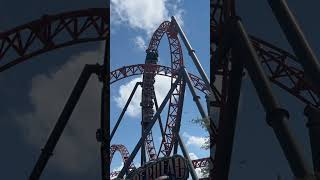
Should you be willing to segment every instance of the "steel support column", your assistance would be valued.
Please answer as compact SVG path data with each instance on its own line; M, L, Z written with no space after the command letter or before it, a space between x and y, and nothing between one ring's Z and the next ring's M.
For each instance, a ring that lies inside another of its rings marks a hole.
M293 14L289 8L287 2L284 0L268 0L268 2L273 11L274 14L284 33L291 46L295 53L298 58L298 61L302 66L306 73L307 77L317 89L320 89L320 64L315 55L311 47L305 37L300 27Z
M165 133L162 122L161 117L160 115L158 119L161 133L163 140L165 137ZM157 100L155 92L154 91L154 95L155 99L154 97L154 102L156 110L157 112L158 110L159 109ZM159 152L157 157L159 157L160 151Z
M190 158L189 154L185 145L184 144L180 135L179 132L176 132L175 135L176 136L178 141L180 145L181 150L185 158L187 159L188 165L190 172L191 175L193 180L197 180L199 179L193 166L192 161Z
M315 108L315 107L310 106L306 106L304 112L308 119L307 126L309 130L309 135L312 153L313 164L314 172L320 180L320 142L319 144L320 136L320 110Z
M101 104L100 126L101 140L100 150L101 158L101 172L102 180L106 180L110 178L110 167L109 169L110 161L110 95L109 97L110 91L110 75L109 77L110 71L110 38L107 38L105 44L105 52L103 61L103 65L101 67L99 76L102 81ZM110 33L110 28L109 31Z
M244 60L244 64L252 80L254 86L258 94L260 100L267 114L267 119L268 124L272 127L277 138L288 161L291 169L295 177L303 179L309 178L310 174L309 168L302 154L300 147L296 141L291 130L288 125L288 121L289 115L287 111L280 108L278 103L275 97L272 93L270 85L268 78L264 72L262 66L258 60L257 55L245 30L241 22L237 17L231 21L232 25L231 29L234 29L235 37L237 37L239 46L240 44L239 52L242 52L242 59Z
M109 123L108 119L111 118L107 115L109 115L109 91L108 93L109 88L107 87L109 83L103 82L101 96L101 102L100 129L98 129L98 133L100 133L97 137L98 141L100 141L101 145L100 144L101 162L101 172L102 180L106 180L109 179L110 175L110 169L108 166L110 163L110 138Z
M70 96L65 105L63 110L58 119L57 123L56 123L54 128L50 135L48 140L45 145L37 162L33 169L33 170L29 178L29 180L38 180L40 177L49 159L50 158L57 143L62 134L65 127L83 91L92 73L98 73L99 71L100 66L98 65L85 65L85 66L79 78L74 87Z
M182 113L182 112L184 101L185 92L186 82L187 81L183 80L182 81L181 90L180 88L181 95L178 97L180 98L179 103L179 112L177 114L181 116L176 119L180 120L177 122L176 123L174 131L176 131L176 133L179 133L180 131L181 123L182 117L181 119ZM178 140L175 136L174 141L174 147L173 154L177 154L178 148Z
M210 84L209 78L207 76L198 59L195 53L195 52L194 48L193 50L185 34L180 26L176 20L174 16L172 16L172 22L174 22L176 26L177 30L181 37L187 49L189 54L193 61L197 69L201 76L203 81L205 82L207 87L211 87ZM213 94L212 90L213 89L209 88L210 94Z
M213 174L213 179L226 180L228 179L231 159L233 146L236 123L240 94L243 71L243 64L240 59L239 54L241 52L233 52L232 62L232 66L230 74L227 97L227 101L225 107L223 111L223 117L219 123L219 132L217 136L217 141L215 157L215 167L216 173Z
M206 74L198 59L198 58L195 53L195 52L194 48L193 50L185 34L180 26L176 20L174 16L172 16L172 22L174 22L176 26L177 30L181 37L183 42L186 47L188 51L189 55L193 61L196 67L207 87L211 87L209 79ZM216 135L215 129L213 128L211 128L212 127L211 124L214 124L213 119L210 118L205 114L201 104L191 84L191 82L190 78L187 73L185 75L189 88L193 95L194 100L196 103L199 110L201 114L202 118L208 118L210 123L210 124L210 129L209 127L208 130L210 137L210 139ZM210 95L212 95L214 94L212 90L212 88L209 88ZM211 155L211 151L210 149L210 153Z
M194 102L195 102L200 113L202 118L205 119L209 119L209 118L206 113L199 100L200 97L198 96L197 95L193 86L192 87L192 83L188 73L186 69L184 68L186 67L182 67L184 75L184 79L186 82L190 90L193 97ZM207 127L207 129L210 135L214 135L216 134L215 129L211 129L210 127Z
M145 143L144 141L141 145L141 152L140 163L142 167L144 165L146 161L146 152L145 147L146 149ZM141 130L141 136L143 136L144 132L144 128L142 126ZM144 123L141 122L141 125L144 126L142 124Z
M151 130L156 121L160 116L160 115L166 104L170 98L171 95L181 80L183 76L183 74L181 70L180 69L178 77L167 94L156 113L155 114L146 128L144 132L136 145L134 149L128 158L123 167L119 173L117 177L122 179L126 172L127 174L128 169L134 158L144 142L144 141Z
M134 87L124 107L114 127L110 136L110 141L111 141L121 121L131 101L135 93L138 86L141 85L141 82L137 82Z

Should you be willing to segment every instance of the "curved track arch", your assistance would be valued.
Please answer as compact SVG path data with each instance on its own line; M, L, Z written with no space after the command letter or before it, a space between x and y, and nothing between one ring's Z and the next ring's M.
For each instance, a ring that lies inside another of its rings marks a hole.
M14 28L5 32L0 32L0 72L4 71L35 56L45 53L52 50L86 42L109 40L109 27L110 23L109 20L110 8L92 8L90 9L81 10L51 15L45 15L40 19L28 23ZM52 152L55 147L64 128L61 124L57 123L46 144L30 176L30 179L39 179L44 168L45 167ZM102 151L102 176L109 175L108 171L106 167L106 163L104 154ZM125 159L124 152L126 151L121 150L122 157ZM65 121L67 124L68 117L60 121L60 122ZM103 148L106 143L101 143ZM72 112L72 107L70 111Z
M111 164L113 157L116 151L117 153L117 150L120 154L122 158L123 163L125 163L127 160L130 154L129 153L127 149L124 145L120 144L113 144L115 145L111 145L110 150L110 164ZM110 177L115 177L119 174L118 173L117 171L110 173ZM135 167L133 163L132 163L129 169L130 171L134 169L135 169Z
M178 35L172 23L168 21L164 21L157 29L153 34L146 52L157 52L161 40L164 34L166 34L169 42L170 53L171 57L171 66L172 70L178 70L183 64L183 57L181 45L179 41ZM160 151L164 156L169 156L173 148L174 135L173 130L180 121L181 117L179 113L182 109L179 102L183 100L180 99L184 96L184 90L182 90L182 82L180 82L172 94L169 101L169 105L167 117L166 124L164 132L165 135L160 146L158 156L160 155ZM174 81L174 77L171 77L171 85ZM147 147L147 149L151 149L154 147Z
M255 49L259 59L264 67L266 73L272 83L284 90L295 97L302 102L307 105L311 105L320 110L320 90L313 87L309 81L304 77L306 77L304 71L301 66L297 61L296 57L290 53L265 41L253 36L249 36ZM211 29L213 30L211 33L211 47L216 47L211 50L211 58L215 53L215 48L218 48L221 42L222 25L224 20L223 15L221 1L217 0L211 4L212 13L214 18L211 19ZM215 75L221 75L225 76L229 73L227 67L223 65L213 71ZM226 84L228 82L223 82L222 84ZM211 60L213 63L214 61L212 58ZM225 90L221 90L226 92L226 87ZM224 92L220 93L224 95ZM223 80L227 81L227 79Z
M125 163L129 156L130 155L127 149L124 145L120 144L115 144L110 147L110 165L111 163L114 155L117 150L120 154L122 158L123 163ZM200 159L192 160L192 165L193 163L194 168L200 168L208 166L210 158L202 158ZM119 173L119 171L113 171L115 172L111 172L110 177L112 178L116 177ZM129 171L131 171L135 169L134 163L132 163L129 169Z
M320 110L320 89L312 85L306 77L306 74L300 63L304 59L299 59L290 53L265 41L250 35L249 37L259 61L263 67L263 69L268 77L270 82L296 98L304 104L308 106L312 106ZM211 0L211 7L210 19L211 29L211 49L210 49L213 74L212 75L220 77L222 75L222 88L218 90L222 93L223 106L219 110L220 122L222 122L224 112L225 101L230 82L228 79L230 71L229 64L230 58L232 55L232 50L228 49L230 47L224 46L224 36L227 33L233 33L225 25L224 18L230 17L228 13L235 13L231 3L235 1ZM223 157L221 158L217 158L217 171L212 170L213 178L220 178L227 177L229 172L230 162L226 157L231 155L231 150L222 144L220 151L216 151L215 157ZM223 128L217 130L225 131L229 126L221 127ZM232 146L233 142L229 141L230 149ZM211 82L214 82L215 78L211 78ZM281 24L282 30L284 30L283 26ZM227 133L230 133L235 130L232 130ZM289 140L286 144L290 144ZM228 153L223 153L222 151L226 152Z
M110 162L111 164L114 154L114 153L118 151L121 155L122 159L124 163L126 162L130 154L129 153L127 149L124 145L120 144L113 144L112 146L111 144L110 151ZM130 167L131 169L135 168L134 164L132 163Z
M141 75L152 71L157 75L171 77L175 78L175 74L178 72L170 67L164 66L163 65L141 64L136 64L134 65L124 66L120 68L110 72L110 84L112 84L116 82L125 78L137 75ZM190 78L195 88L207 95L210 93L207 86L206 86L204 81L199 77L190 73L189 74ZM216 97L219 101L220 96L221 96L215 86L213 86L213 90L215 93ZM153 69L151 70L147 70L146 72L146 69ZM218 100L217 103L219 102Z
M176 77L176 75L177 71L172 69L171 67L161 66L163 65L147 64L136 64L134 65L124 66L118 69L114 70L110 72L110 84L116 83L117 82L121 80L132 76L141 75L146 73L150 73L152 72L158 75L169 77ZM209 95L210 92L209 92L208 88L205 83L202 79L190 73L189 74L190 78L194 87L206 95ZM118 151L121 153L122 159L124 163L130 155L128 151L124 145L120 144L115 144L111 146L110 163L112 162L112 159L115 152ZM211 158L202 158L200 159L192 160L192 165L193 163L194 168L200 168L208 166L210 159ZM215 86L213 86L213 92L216 92L216 99L217 99L221 96ZM111 177L115 177L117 176L119 172L115 171L111 173ZM134 169L134 164L132 163L130 167L130 170ZM220 103L220 101L216 101L215 103Z
M52 50L77 44L94 41L106 40L109 35L108 28L109 24L109 20L108 16L109 12L109 8L93 8L91 9L87 9L53 15L45 15L40 19L28 23L14 28L5 32L0 32L0 72L6 70L15 65L25 61L30 58ZM11 59L4 59L8 56Z

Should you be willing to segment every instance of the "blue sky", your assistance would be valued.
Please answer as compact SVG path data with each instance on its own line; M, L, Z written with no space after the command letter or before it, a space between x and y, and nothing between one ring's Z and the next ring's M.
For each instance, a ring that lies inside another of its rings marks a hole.
M27 179L40 152L65 102L85 63L96 64L102 57L103 43L87 43L53 51L33 58L29 61L0 74L0 94L1 98L0 109L1 123L0 140L3 144L0 149L0 163L1 175L2 179ZM230 174L230 180L237 179L259 179L264 180L275 179L277 172L287 179L292 179L292 175L271 128L265 123L265 114L258 100L250 81L246 79L242 87L241 103L240 107ZM64 180L75 179L100 179L99 152L99 144L95 139L95 133L99 125L99 106L100 86L96 77L92 77L88 87L85 91L59 143L55 152L43 174L43 179L53 180L58 179ZM27 1L15 0L1 2L0 11L0 31L5 31L14 27L39 18L44 14L54 14L74 10L98 7L105 7L105 0L72 0L68 1L62 0L49 1L31 0ZM209 70L208 62L209 42L209 1L193 1L189 0L168 2L179 2L178 10L182 10L181 15L183 22L183 28L202 63L205 69ZM259 1L243 0L237 1L237 9L249 33L255 35L290 51L290 48L271 12L266 1ZM150 37L145 29L137 27L132 28L126 23L112 24L111 44L111 69L115 69L123 65L140 63L144 63L145 53L134 43L135 37L141 37L147 45ZM318 11L319 1L311 0L307 3L302 3L298 0L292 0L288 2L297 17L310 43L318 57L320 56L320 25L314 22L315 15ZM298 101L275 87L274 89L282 104L291 114L289 122L306 155L310 162L310 153L309 142L305 125L306 119L303 115L303 105ZM193 102L188 101L188 108L183 116L185 121L183 130L196 137L205 136L205 132L189 121L197 115ZM127 144L128 150L132 150L133 143L124 139L131 137L134 141L138 134L131 132L119 133L119 143ZM160 46L160 63L168 66L167 55L167 43L165 39ZM116 89L112 93L112 99L119 96L117 88L128 83L131 79L127 79L112 85ZM134 128L139 128L139 118L133 118L126 116L125 122L129 124ZM189 151L195 153L200 157L206 156L206 152L201 151L197 146L189 145ZM191 72L196 72L186 52L184 52L186 65ZM119 114L119 109L115 101L112 101L115 119ZM120 165L117 154L112 165L116 167ZM129 126L124 126L119 131L130 131ZM238 166L241 160L248 161L244 166ZM180 11L170 11L167 15L176 14ZM156 27L162 21L153 23ZM190 93L185 96L190 100Z
M134 2L111 0L111 71L126 65L140 64L144 63L146 54L145 51L148 45L153 32L165 20L170 20L170 16L175 16L185 32L192 46L195 50L204 68L209 75L209 37L210 27L208 26L209 20L209 0L201 1L196 4L190 1L156 1L140 0ZM190 92L186 89L184 108L182 118L182 127L180 133L183 137L184 141L187 145L189 153L194 157L200 158L209 156L209 152L200 148L207 135L206 131L199 126L190 121L200 116L192 99ZM128 148L129 152L133 149L140 135L141 128L140 124L141 120L140 105L141 90L134 97L122 122L111 144L123 144ZM111 118L111 127L113 127L136 81L141 81L141 76L135 76L117 82L111 85ZM170 78L157 77L155 86L159 104L170 88ZM170 67L170 56L167 39L164 35L159 47L159 64ZM181 44L183 49L184 61L188 71L198 75L197 71L181 40ZM157 151L159 150L160 140L159 125L156 123L153 129L155 143ZM118 169L121 165L121 155L116 153L111 165L111 169ZM166 120L167 108L162 112L162 118L163 124ZM140 164L140 153L138 153L134 162L138 165ZM197 92L202 98L202 102L205 108L205 100L201 92Z

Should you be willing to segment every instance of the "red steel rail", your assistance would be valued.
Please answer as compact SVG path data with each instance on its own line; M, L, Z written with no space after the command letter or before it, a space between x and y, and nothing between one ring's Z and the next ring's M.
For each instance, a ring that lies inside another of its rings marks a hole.
M92 9L87 9L53 15L45 15L40 19L28 23L14 28L5 32L0 32L0 72L1 72L15 65L25 61L35 56L52 50L86 42L106 40L109 35L108 29L109 23L109 8L94 8Z

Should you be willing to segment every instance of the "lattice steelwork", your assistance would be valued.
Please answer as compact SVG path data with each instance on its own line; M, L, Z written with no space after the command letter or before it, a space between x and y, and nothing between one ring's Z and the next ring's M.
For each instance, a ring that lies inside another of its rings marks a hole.
M169 42L170 51L171 57L171 66L172 70L178 70L183 64L183 58L181 46L178 38L176 30L174 28L173 24L168 21L164 21L154 33L152 37L148 47L147 52L158 52L158 47L163 36L165 34L167 35ZM165 137L162 141L159 153L161 152L164 156L169 156L173 147L173 143L174 137L173 132L172 132L175 127L177 122L180 121L180 117L177 115L180 110L179 104L180 96L183 96L182 91L180 91L181 83L180 83L175 90L170 99L168 115L167 116L167 120L165 128ZM171 83L173 83L175 75L171 77Z
M142 90L141 106L142 108L142 134L144 130L147 126L148 126L154 114L153 108L154 106L155 93L154 91L155 75L156 75L154 70L150 69L146 69L143 75ZM156 151L155 146L153 140L152 132L149 132L149 133L145 141L145 148L143 148L143 153L145 149L146 149L149 156L149 160L155 160L156 158ZM157 64L158 59L158 55L157 52L148 52L147 55L145 62L146 65L150 65ZM144 158L142 164L144 164L145 159ZM144 152L141 156L145 156Z
M294 51L294 55L252 35L248 35L240 19L236 13L236 5L235 0L211 0L210 40L211 44L210 52L211 56L210 60L212 73L209 81L182 29L173 17L171 21L164 21L154 33L148 46L145 64L128 65L110 72L109 63L109 8L96 8L43 16L39 19L4 32L0 32L0 72L10 68L33 57L52 50L86 42L106 40L106 51L103 65L86 65L69 98L29 178L31 180L39 179L70 117L87 82L92 74L97 74L103 85L101 97L101 127L97 131L97 139L101 144L101 157L102 179L106 180L116 176L121 178L127 173L135 169L132 161L140 148L147 150L149 161L155 161L161 156L170 156L177 153L178 142L187 160L191 175L193 179L198 179L194 169L210 166L211 174L209 179L227 180L228 176L241 84L244 69L246 69L255 87L267 115L266 121L273 129L295 177L304 180L313 180L320 175L320 146L318 142L320 135L320 66L318 61L288 6L285 0L268 0L269 5ZM191 161L179 134L184 93L187 84L190 90L202 118L210 120L208 129L211 139L211 147L212 152L210 157ZM307 115L314 170L310 170L300 151L291 131L286 124L289 117L287 111L281 107L272 93L270 83L276 85L295 97L305 104L305 115ZM118 144L110 146L110 142L116 130L135 91L139 85L142 86L142 135L137 145L130 154L124 145ZM106 122L107 116L109 85L123 79L135 75L143 75L143 82L137 83L111 134L107 134L110 125ZM155 75L163 75L171 78L171 89L165 99L169 104L165 128L162 127L161 119L159 115L164 107L163 103L158 108L154 90ZM169 42L171 62L171 67L162 66L157 64L158 47L165 33ZM190 74L183 65L183 57L182 50L178 35L183 41L201 77ZM155 148L151 131L154 122L158 120L162 135L162 140L158 153ZM111 173L108 168L116 151L121 153L124 168L120 171ZM195 89L205 94L207 99L209 116L204 110L197 97ZM212 114L213 109L218 111L219 127L216 127ZM221 88L216 88L213 83L221 78ZM152 112L155 104L157 113ZM144 156L142 163L147 161ZM147 154L142 153L142 157Z
M130 76L143 74L143 82L137 84L143 86L142 101L142 121L148 127L148 123L154 115L152 106L157 105L153 84L155 75L163 75L171 78L171 86L175 86L170 95L169 100L169 105L165 128L161 127L162 137L162 141L158 155L155 149L152 134L149 133L145 140L145 145L150 161L156 160L160 156L169 156L176 152L172 151L175 146L177 148L177 141L175 133L180 125L183 99L184 95L184 79L175 84L174 83L178 77L178 73L183 67L183 58L182 51L178 35L179 32L176 21L164 21L152 36L147 52L146 63L126 66L111 72L109 78L106 73L108 72L106 60L108 59L109 35L109 8L94 8L52 15L44 15L39 19L17 27L5 32L0 32L0 72L8 69L33 57L52 50L86 42L106 40L105 60L103 65L86 65L67 102L30 176L30 179L39 179L56 145L87 82L92 74L97 74L99 78L103 83L101 112L101 128L96 131L97 141L101 142L101 157L102 179L109 179L109 177L119 176L122 172L111 172L107 168L110 164L115 152L120 152L123 163L130 161L130 154L124 145L118 144L110 146L110 150L106 148L114 133L110 136L106 132L107 125L105 119L107 116L106 106L107 98L107 81L111 84L117 81ZM156 58L150 58L150 54L157 56L159 43L165 33L169 42L171 62L171 67L162 66L157 64ZM202 79L192 74L187 73L191 83L194 88L207 95L212 91ZM191 168L199 168L208 166L210 159L206 158L190 161ZM219 104L221 96L216 88L214 94L217 100L214 104ZM134 163L130 163L127 170L131 171L135 169ZM195 170L190 173L195 177ZM162 123L159 117L160 127ZM144 134L144 128L142 130Z
M315 133L320 131L320 129L315 126L320 124L315 117L320 117L320 65L304 36L293 14L290 10L285 0L267 0L279 24L283 30L295 54L294 55L263 40L252 35L248 35L236 11L236 4L235 0L211 0L211 20L210 24L211 28L211 49L211 68L213 73L211 77L211 83L221 79L221 88L217 90L221 96L221 107L211 104L212 107L218 107L219 113L219 125L218 129L219 133L217 137L211 137L215 140L210 144L216 147L211 151L214 156L214 170L211 171L213 179L220 179L227 180L229 171L233 143L233 139L237 114L239 95L244 67L247 70L267 115L267 122L274 131L295 177L301 179L314 179L313 174L319 174L320 164L319 158L313 155L320 153L319 145L315 145L314 139L320 135ZM308 123L314 163L314 173L310 170L300 151L291 131L286 124L289 117L288 112L280 106L272 92L270 83L281 88L298 99L306 105L305 114L312 124Z
M1 72L15 65L31 58L37 55L59 48L70 46L75 44L84 43L92 41L99 41L104 40L108 37L109 19L106 8L96 8L92 9L88 9L52 15L45 15L40 19L25 24L4 32L0 32L0 72Z
M142 136L129 158L124 161L125 165L120 172L113 172L112 175L122 178L124 174L128 174L131 170L127 163L131 163L140 148L141 150L141 164L143 165L146 161L144 149L148 153L149 161L155 161L162 156L167 157L177 153L178 143L177 133L179 133L184 96L186 81L189 81L193 88L198 89L206 95L211 97L211 93L217 99L213 103L217 105L221 102L221 96L216 88L210 89L210 86L200 78L187 72L189 80L185 80L186 76L181 73L182 69L184 69L183 62L183 57L181 45L178 36L179 32L178 29L180 28L174 19L171 22L167 21L163 22L154 33L151 39L148 47L146 51L147 56L146 57L145 64L140 64L125 66L110 72L110 83L113 83L125 78L136 75L143 74L143 81L136 84L112 132L112 137L118 127L125 112L138 86L142 86L142 98L141 102L142 110ZM163 128L160 116L154 113L153 108L156 107L156 110L163 108L163 104L158 108L156 96L155 95L154 84L156 75L161 75L171 77L171 89L166 98L169 104L165 128ZM157 65L158 49L161 39L166 34L168 39L171 58L171 67L167 67L162 65ZM159 124L162 136L162 141L157 156L153 141L153 138L150 127L154 126L155 120L159 121ZM210 158L203 158L191 161L189 158L189 164L193 178L196 177L194 168L208 167L210 163ZM182 145L179 146L184 149Z
M105 41L105 46L106 50L104 54L105 56L102 65L86 65L83 70L80 77L77 82L59 117L57 122L46 143L41 153L39 158L34 167L29 178L31 180L38 180L51 156L56 145L82 93L87 82L92 74L97 74L103 85L101 100L101 127L97 132L97 139L101 144L101 176L103 180L109 179L110 175L110 171L108 166L110 163L109 135L105 132L107 132L109 122L106 121L108 112L106 110L109 105L107 98L109 62L108 61L109 51L109 13L109 8L93 8L69 12L53 15L44 15L39 19L14 28L4 32L0 32L0 72L4 71L18 64L28 60L35 56L60 48L64 48L76 44L97 41Z

